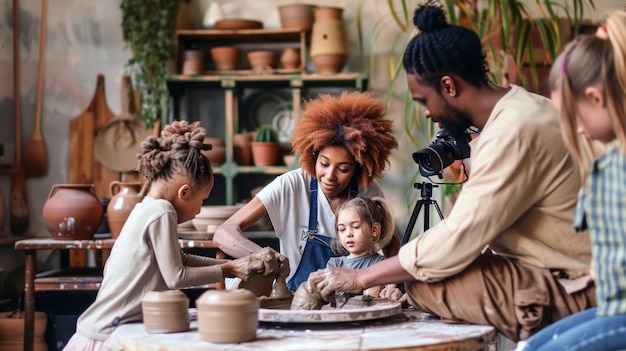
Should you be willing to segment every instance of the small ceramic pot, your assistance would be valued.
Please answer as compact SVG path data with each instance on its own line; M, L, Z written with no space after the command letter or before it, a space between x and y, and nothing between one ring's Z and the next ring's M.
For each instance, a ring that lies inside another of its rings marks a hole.
M290 47L284 49L280 59L281 63L285 69L295 69L300 68L301 61L300 52L299 48L294 48Z
M196 301L196 305L198 310L198 327L201 339L207 341L217 343L233 343L246 342L255 339L258 326L258 313L260 302L251 291L244 289L239 289L235 290L209 290L201 295Z
M185 53L185 58L183 64L182 75L197 75L202 73L204 64L204 53L200 50L186 50Z
M313 22L313 10L314 6L309 4L301 4L296 3L292 4L288 4L284 5L278 7L281 25L282 28L295 28L300 29L311 30Z
M185 294L179 290L169 290L167 291L152 291L146 294L142 300L142 306L143 320L146 330L151 333L162 333L181 332L189 329L190 318L188 310L189 306L189 300Z
M252 51L247 54L247 57L250 65L253 69L258 68L276 68L279 58L277 53L273 51L265 50L260 50L256 51Z
M235 47L223 46L225 47L217 47L211 48L210 52L216 69L219 70L236 70L238 66L240 53L240 49Z

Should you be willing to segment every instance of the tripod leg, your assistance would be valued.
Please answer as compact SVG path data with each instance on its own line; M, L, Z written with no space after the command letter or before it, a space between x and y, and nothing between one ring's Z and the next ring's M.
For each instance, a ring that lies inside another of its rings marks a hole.
M415 205L411 216L403 237L401 242L401 246L407 243L409 240L413 230L422 205L422 201L418 201Z
M430 217L430 213L429 206L427 203L424 208L423 225L423 229L425 233L430 227L430 222L429 224Z
M443 214L437 202L435 200L433 203L435 207L435 208L437 211L440 219L443 220L444 218Z

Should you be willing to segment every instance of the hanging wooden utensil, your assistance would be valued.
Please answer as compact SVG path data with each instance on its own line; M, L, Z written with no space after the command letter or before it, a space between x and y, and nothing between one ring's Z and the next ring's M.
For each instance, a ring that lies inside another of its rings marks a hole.
M40 31L39 59L36 108L35 127L32 135L26 146L24 153L24 167L26 176L33 177L41 177L46 175L47 171L47 162L46 149L41 131L41 120L43 93L44 79L45 62L47 14L48 0L42 0L42 7Z
M20 55L19 57L20 43L19 8L18 0L13 0L13 49L14 71L14 117L15 139L15 157L11 183L10 218L10 227L13 234L20 235L25 233L28 228L29 222L29 216L27 203L26 188L24 169L21 163L21 141L20 112L21 108L20 97Z

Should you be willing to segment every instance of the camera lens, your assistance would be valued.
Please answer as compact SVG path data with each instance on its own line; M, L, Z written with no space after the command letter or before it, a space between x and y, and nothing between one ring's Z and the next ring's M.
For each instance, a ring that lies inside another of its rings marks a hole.
M439 174L447 167L454 162L454 152L447 147L446 144L433 144L426 148L416 151L413 155L413 159L419 166L419 171L422 176L430 176Z

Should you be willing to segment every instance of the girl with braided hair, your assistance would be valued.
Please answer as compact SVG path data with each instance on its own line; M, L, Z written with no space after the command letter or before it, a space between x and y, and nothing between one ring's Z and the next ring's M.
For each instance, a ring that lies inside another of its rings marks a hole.
M307 103L291 140L294 151L299 155L302 168L291 171L279 176L261 190L253 199L218 228L213 239L220 249L233 257L240 257L259 251L260 247L245 237L243 231L265 215L269 215L276 235L280 241L280 252L288 258L290 271L287 277L289 289L295 291L302 281L306 280L310 272L325 267L329 257L335 255L330 248L329 243L335 231L335 211L341 204L358 195L371 197L384 195L374 178L380 178L393 148L397 148L398 144L392 133L392 121L384 117L384 106L381 100L375 98L371 92L345 92L338 96L325 94ZM395 236L387 250L393 251L399 246L399 238Z
M142 319L141 302L145 294L151 291L159 291L203 285L220 281L225 277L237 277L246 280L257 273L274 279L280 270L279 254L267 247L254 255L234 260L223 260L185 253L179 246L177 224L191 219L199 212L203 202L209 195L213 187L214 181L210 162L200 151L210 149L210 144L204 144L205 132L198 122L190 124L185 121L179 121L165 127L160 138L148 137L141 143L138 156L139 164L137 168L147 179L149 190L143 201L135 206L124 225L105 265L103 280L95 301L78 319L76 332L66 346L64 350L122 350L110 336L118 325Z
M472 172L459 194L455 204L447 217L401 247L398 254L364 269L327 268L311 274L308 283L315 286L323 297L332 295L336 291L350 292L390 283L404 283L409 303L417 309L437 315L448 321L491 325L512 341L523 340L549 324L595 305L594 286L589 277L591 250L588 233L576 233L571 226L576 202L576 193L582 184L574 161L561 137L558 114L550 99L531 93L517 85L499 86L489 81L479 35L469 29L447 23L445 13L437 1L429 0L416 9L414 19L418 32L409 42L404 53L403 65L407 75L407 85L414 100L424 106L424 114L453 135L466 132L469 127L480 132L470 143Z

